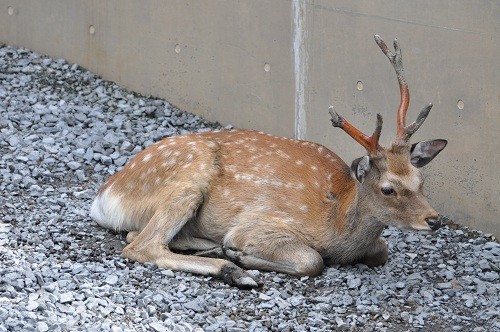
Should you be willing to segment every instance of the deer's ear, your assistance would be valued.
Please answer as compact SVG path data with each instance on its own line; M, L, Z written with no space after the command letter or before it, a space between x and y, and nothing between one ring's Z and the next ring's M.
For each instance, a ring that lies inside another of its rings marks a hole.
M369 156L365 156L354 160L351 165L351 169L352 173L357 180L361 183L363 182L365 178L369 173L371 169L370 159Z
M426 165L434 159L447 145L447 141L443 139L432 140L419 142L412 145L411 150L411 154L410 156L412 165L418 168L422 167Z

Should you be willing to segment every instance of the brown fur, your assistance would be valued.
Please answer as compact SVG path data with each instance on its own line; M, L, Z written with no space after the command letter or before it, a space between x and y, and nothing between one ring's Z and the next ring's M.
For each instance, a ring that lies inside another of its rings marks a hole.
M124 250L125 257L142 262L153 262L162 267L204 274L217 275L242 287L254 287L251 278L230 261L213 258L179 255L171 252L171 248L199 251L201 255L221 255L244 267L278 271L300 275L315 275L321 272L324 260L329 263L345 263L362 262L371 265L384 264L387 258L387 247L380 237L383 227L396 221L397 226L412 228L416 219L420 223L428 214L435 214L423 197L415 199L421 193L407 192L401 197L406 201L389 200L380 193L380 181L390 182L400 186L414 178L397 183L394 179L386 179L386 174L391 173L404 179L416 172L410 163L408 147L394 146L373 158L373 171L362 185L351 176L349 167L333 152L320 144L277 137L258 132L235 130L173 137L162 140L141 152L128 163L123 170L114 175L100 189L98 199L102 199L103 213L117 229L130 231L129 244ZM115 207L114 214L105 212L107 206ZM106 194L115 200L105 201Z

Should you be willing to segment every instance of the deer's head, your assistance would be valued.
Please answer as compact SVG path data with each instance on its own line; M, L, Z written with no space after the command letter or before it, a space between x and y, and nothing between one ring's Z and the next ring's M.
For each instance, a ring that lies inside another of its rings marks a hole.
M401 94L400 104L397 113L397 130L396 137L391 146L387 148L381 147L378 143L382 127L382 117L378 113L376 128L373 134L369 137L364 134L340 116L330 107L331 120L334 127L340 127L367 150L367 155L353 161L351 168L352 175L361 183L358 187L359 199L362 204L360 208L373 215L378 221L401 228L425 231L437 230L441 225L439 215L430 205L425 198L423 190L423 180L419 169L427 164L445 148L447 141L442 139L424 141L413 144L409 142L410 138L422 124L432 108L432 103L424 107L415 121L406 126L406 116L409 104L409 91L404 75L401 52L398 41L394 40L394 54L379 36L375 34L375 40L381 49L391 62L396 72Z

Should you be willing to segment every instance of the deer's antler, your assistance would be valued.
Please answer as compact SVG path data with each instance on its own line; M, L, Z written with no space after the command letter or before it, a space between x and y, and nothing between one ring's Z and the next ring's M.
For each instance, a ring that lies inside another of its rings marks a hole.
M366 149L368 153L372 155L377 153L381 148L378 143L380 136L383 121L381 115L377 113L377 120L376 127L373 133L370 137L367 136L355 127L348 122L336 112L334 111L333 106L329 106L329 112L331 116L331 121L333 126L341 128L343 130Z
M391 51L379 35L374 36L376 42L384 54L388 57L395 70L400 89L401 99L397 114L397 129L396 140L399 141L408 142L410 138L418 129L425 120L430 111L432 104L430 104L423 108L416 120L406 127L406 117L409 105L410 97L408 85L404 76L404 70L402 60L402 56L399 43L396 38L393 43L394 47L394 53Z

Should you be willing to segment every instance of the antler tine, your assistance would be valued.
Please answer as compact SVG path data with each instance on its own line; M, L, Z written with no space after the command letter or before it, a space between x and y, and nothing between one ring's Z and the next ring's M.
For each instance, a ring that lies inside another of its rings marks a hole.
M388 47L379 35L374 36L376 42L384 54L387 56L394 68L396 73L400 89L401 98L400 103L397 114L397 139L405 139L405 128L406 116L410 100L410 96L408 86L404 76L404 70L402 60L402 56L400 47L399 43L396 38L393 44L395 53L391 52Z
M377 113L377 118L376 127L373 133L370 137L367 136L347 121L336 112L334 110L333 106L329 106L329 113L331 117L332 126L341 128L343 130L366 149L372 155L377 153L381 148L378 142L380 137L382 126L383 120L381 115Z
M434 104L430 103L422 109L417 118L414 122L404 128L404 135L403 139L405 142L409 141L410 137L418 130L423 123L427 117L433 105Z

